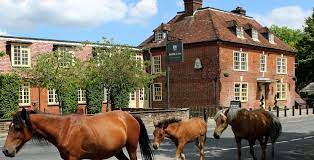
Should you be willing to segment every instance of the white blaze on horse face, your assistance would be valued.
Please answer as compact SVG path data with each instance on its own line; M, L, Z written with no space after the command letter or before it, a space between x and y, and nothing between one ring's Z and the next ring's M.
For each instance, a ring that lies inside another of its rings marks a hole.
M216 119L216 127L214 132L215 134L220 136L228 126L227 116L223 113L219 114L221 115Z

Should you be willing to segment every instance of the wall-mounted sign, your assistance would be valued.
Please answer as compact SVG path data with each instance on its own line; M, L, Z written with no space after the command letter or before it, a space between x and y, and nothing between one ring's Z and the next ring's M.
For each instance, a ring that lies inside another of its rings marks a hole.
M173 42L168 42L166 46L166 51L168 59L168 62L183 62L184 60L183 46L183 42L181 41L175 41Z
M236 109L241 108L241 102L239 101L231 101L230 104L230 108Z

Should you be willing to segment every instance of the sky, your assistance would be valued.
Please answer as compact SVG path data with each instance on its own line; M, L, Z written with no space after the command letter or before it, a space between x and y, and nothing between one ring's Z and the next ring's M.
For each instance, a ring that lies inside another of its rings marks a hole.
M162 22L166 23L180 11L184 11L184 5L183 0L0 0L0 20L0 35L20 36L27 37L55 39L65 40L84 41L88 40L94 42L101 41L102 37L111 39L116 43L136 46L152 34L152 31L159 26ZM296 29L302 29L303 27L305 18L311 15L314 7L314 0L203 0L203 7L212 7L228 11L232 10L239 6L243 7L247 11L247 15L253 17L264 26L270 26L272 23L280 26L286 26Z

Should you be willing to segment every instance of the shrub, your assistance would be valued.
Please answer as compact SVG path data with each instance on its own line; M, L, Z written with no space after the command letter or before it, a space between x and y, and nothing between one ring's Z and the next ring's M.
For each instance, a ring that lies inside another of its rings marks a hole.
M18 76L11 74L0 74L0 118L10 118L12 113L18 110L18 105L19 91L20 81L18 77Z
M88 114L93 114L100 113L102 109L102 105L104 98L104 88L101 82L102 81L94 81L96 82L92 82L88 84L87 83L86 90L86 94L87 110Z

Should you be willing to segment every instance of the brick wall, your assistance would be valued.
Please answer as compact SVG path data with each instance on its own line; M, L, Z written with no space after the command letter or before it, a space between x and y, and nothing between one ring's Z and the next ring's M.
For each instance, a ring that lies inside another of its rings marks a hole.
M221 105L228 106L231 100L234 100L234 82L240 82L240 76L244 77L243 78L243 82L247 82L249 90L248 95L248 102L242 103L243 107L248 108L259 108L260 104L260 98L258 86L257 77L263 77L263 73L260 72L260 55L262 54L263 50L267 56L267 69L265 74L264 72L264 78L269 78L274 81L269 85L269 91L266 101L266 107L274 105L274 97L276 93L276 80L280 80L283 79L283 82L288 84L287 89L287 100L283 101L278 101L278 105L291 107L294 103L295 93L295 82L292 78L295 76L295 72L294 68L295 58L293 54L282 51L282 52L277 51L258 48L247 48L249 47L242 48L243 51L248 53L248 71L233 71L233 51L240 51L240 48L245 46L238 46L222 45L220 48L220 60L219 58L221 71L220 77L221 89L220 94L221 96L220 101ZM281 56L282 53L287 59L287 74L282 75L276 74L276 59ZM230 73L229 77L224 77L224 72Z
M206 43L208 44L186 45L184 47L184 63L172 63L170 66L170 87L171 107L186 107L190 108L198 106L203 106L211 104L215 104L218 98L218 92L216 84L213 79L217 76L218 64L218 56L217 58L218 47L213 43ZM167 103L166 90L166 77L162 76L154 81L156 83L162 82L163 101L153 101L153 108L165 108ZM152 55L162 55L162 71L165 72L166 70L166 60L165 53L161 50L152 50ZM196 58L200 58L203 68L201 69L195 69L194 67ZM217 91L215 95L215 90Z

